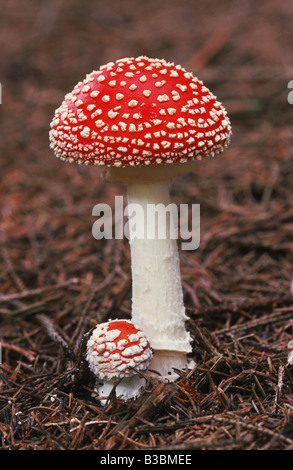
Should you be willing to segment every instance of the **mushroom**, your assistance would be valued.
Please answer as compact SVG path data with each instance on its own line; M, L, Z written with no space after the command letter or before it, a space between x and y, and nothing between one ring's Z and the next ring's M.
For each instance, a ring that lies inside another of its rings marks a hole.
M221 153L230 142L231 126L224 107L201 81L181 67L160 59L152 59L142 56L137 58L126 58L112 62L91 73L69 93L55 113L50 132L51 147L60 159L81 164L102 166L102 177L105 181L122 182L126 185L129 205L136 204L143 208L140 224L158 224L153 220L146 220L146 212L150 204L169 206L169 181L178 175L196 170L196 161ZM132 321L147 334L154 352L154 358L151 366L162 376L172 380L177 377L173 372L174 368L183 369L189 366L188 355L191 351L191 337L185 325L187 319L183 299L177 241L170 234L170 224L166 222L166 236L161 238L157 234L160 227L154 225L145 227L144 237L130 236L130 245L132 265ZM156 234L153 238L146 235L149 231Z
M145 379L139 372L146 370L150 363L152 356L152 351L148 340L144 333L139 329L129 320L114 320L104 323L98 324L92 333L87 343L87 359L90 369L97 378L96 382L95 389L103 404L105 404L106 400L114 386L116 395L125 400L138 397L141 389L145 383Z

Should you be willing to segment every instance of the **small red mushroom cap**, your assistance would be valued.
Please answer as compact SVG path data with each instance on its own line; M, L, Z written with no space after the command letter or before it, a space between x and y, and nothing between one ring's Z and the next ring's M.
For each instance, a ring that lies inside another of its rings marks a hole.
M126 320L114 320L109 322L98 324L87 343L87 360L92 371L98 378L107 380L115 378L120 378L129 377L135 375L137 370L146 370L149 365L152 358L152 351L148 340L143 332L134 326L133 322Z
M152 59L143 56L136 58L126 58L106 65L88 75L83 81L77 84L72 92L66 95L62 104L55 112L50 131L50 146L59 158L72 162L120 167L142 165L163 164L200 159L220 153L229 143L231 131L230 122L225 109L212 93L196 78L180 66L158 59Z

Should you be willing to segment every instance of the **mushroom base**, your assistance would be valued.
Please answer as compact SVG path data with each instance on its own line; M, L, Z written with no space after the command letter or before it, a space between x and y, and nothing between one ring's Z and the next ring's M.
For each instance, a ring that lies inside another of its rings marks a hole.
M144 378L137 374L131 377L126 377L120 380L116 379L108 380L100 381L102 380L97 380L94 388L95 392L99 398L102 405L106 404L111 393L115 390L116 397L120 398L126 401L132 399L138 398L146 382Z
M159 380L173 382L180 376L176 373L176 369L183 371L191 369L195 367L195 362L191 359L187 358L186 354L175 351L161 350L155 350L153 358L151 363L149 367L149 371L150 375L155 376L159 378Z

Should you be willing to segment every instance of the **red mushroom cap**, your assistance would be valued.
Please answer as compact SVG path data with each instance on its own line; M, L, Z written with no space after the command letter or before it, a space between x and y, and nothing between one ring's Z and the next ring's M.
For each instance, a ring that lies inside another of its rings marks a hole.
M152 351L148 340L142 331L135 327L131 321L125 320L114 320L109 322L98 324L87 343L87 359L92 372L101 379L106 379L129 377L136 374L135 370L145 370L149 366L152 356Z
M212 156L223 151L229 142L231 131L230 121L222 104L217 101L215 96L196 78L180 66L169 63L164 60L140 57L122 59L104 66L88 75L83 81L77 84L72 92L66 95L62 104L55 112L55 116L51 124L50 138L51 146L57 156L70 162L111 166L130 166L180 162Z

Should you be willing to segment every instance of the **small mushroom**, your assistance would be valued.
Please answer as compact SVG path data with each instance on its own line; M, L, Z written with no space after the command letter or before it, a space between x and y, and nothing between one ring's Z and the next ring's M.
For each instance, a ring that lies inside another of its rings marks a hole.
M179 174L194 171L196 161L221 153L230 142L231 126L224 107L200 80L180 66L158 59L152 59L142 56L137 58L127 58L112 62L91 73L70 92L56 111L51 126L50 136L51 146L57 157L70 162L103 167L102 176L105 181L126 183L129 204L137 204L144 209L140 224L153 223L153 227L147 226L143 237L129 236L132 262L132 320L143 330L150 340L154 353L152 368L157 370L162 376L173 380L173 370L188 367L187 355L191 352L191 337L185 326L186 316L183 298L177 242L170 234L170 223L165 227L166 235L163 239L158 236L157 220L149 222L145 215L150 204L168 206L170 202L168 182ZM150 232L156 236L149 237Z
M138 373L147 369L152 359L152 351L148 340L144 333L134 325L131 321L125 320L114 320L104 323L98 324L92 333L87 343L87 359L90 368L97 379L95 389L103 404L115 386L115 395L125 400L138 397L141 389L145 383L145 378Z

